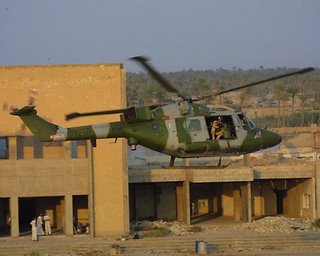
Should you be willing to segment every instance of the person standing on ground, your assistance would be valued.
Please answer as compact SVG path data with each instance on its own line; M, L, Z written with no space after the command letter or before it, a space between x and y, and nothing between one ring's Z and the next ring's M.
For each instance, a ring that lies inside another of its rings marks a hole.
M32 241L38 241L37 230L37 220L35 217L30 223L30 224L32 228Z
M46 212L43 218L45 225L45 234L48 235L46 236L51 235L51 225L50 221L51 219L47 212Z
M41 213L37 219L37 235L39 236L44 235L44 232L42 227L43 223L43 218Z
M46 236L50 236L51 234L51 226L50 219L51 221L50 217L47 212L46 213L43 217L44 225L44 230L46 234Z

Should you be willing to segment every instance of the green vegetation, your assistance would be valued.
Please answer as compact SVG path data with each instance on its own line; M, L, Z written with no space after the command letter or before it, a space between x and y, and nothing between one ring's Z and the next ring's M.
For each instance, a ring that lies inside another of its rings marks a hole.
M191 232L195 233L203 231L201 230L203 229L199 226L191 226L188 231Z
M140 237L161 237L169 235L171 233L170 229L163 227L159 228L156 228L151 230L141 231L138 233L142 236Z
M30 256L39 256L41 255L37 252L32 252L31 251Z
M286 116L283 117L284 121L282 122L288 127L297 127L301 126L301 123L303 123L307 126L311 126L310 125L315 123L319 123L320 113L318 112L307 112L305 113L304 114L304 121L302 122L302 120L301 113L296 113ZM262 127L272 128L279 127L277 121L277 117L273 115L274 116L269 116L252 118L258 127Z
M312 225L312 227L316 228L320 228L320 218L318 218L314 220L311 225Z
M193 69L161 74L176 87L188 95L197 96L209 95L217 91L224 90L255 81L294 71L296 69L286 68L266 69L261 67L258 69L246 70L236 69L228 70L220 68L216 70L194 71ZM249 88L250 96L262 98L268 94L273 92L279 87L283 90L287 91L287 97L296 99L298 94L302 92L309 97L317 98L318 107L320 104L320 88L318 88L320 83L320 69L316 70L301 76L295 76L288 78ZM128 102L137 101L141 104L146 104L166 101L171 98L167 92L153 79L147 73L127 73L127 98Z
M271 116L255 119L258 126L266 127L303 126L318 122L319 116L318 112L320 108L320 68L314 71L300 76L296 76L271 82L239 91L237 100L230 100L226 94L218 98L208 98L202 103L207 104L218 104L221 102L236 109L271 107L277 109L276 116ZM235 68L228 70L220 68L216 70L195 71L191 69L177 72L161 73L173 85L182 92L195 98L207 95L211 95L218 91L227 89L286 73L295 71L295 69L285 67L273 69L261 67L257 69L245 70ZM177 100L176 96L169 93L163 88L151 77L145 73L127 73L127 101L130 106L134 103L140 105L149 105L163 103L169 103ZM284 109L293 113L289 116L284 114ZM253 103L256 99L258 103Z

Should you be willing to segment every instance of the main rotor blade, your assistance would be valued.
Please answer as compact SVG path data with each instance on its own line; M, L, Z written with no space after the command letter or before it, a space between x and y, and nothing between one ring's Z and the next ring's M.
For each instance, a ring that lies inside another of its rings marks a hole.
M223 94L241 89L249 87L263 83L279 79L295 75L298 75L306 73L314 70L314 68L310 67L306 68L305 68L298 70L294 72L288 73L281 75L258 81L234 88L221 91L214 94L214 96L222 95Z
M73 119L79 117L87 116L102 115L115 114L119 113L123 113L126 109L117 109L113 110L100 111L94 112L87 112L83 113L75 112L68 114L65 116L65 120L68 120Z
M129 59L132 60L137 61L141 66L149 72L152 77L156 80L169 92L175 93L180 97L184 99L186 99L186 95L183 94L176 88L165 79L149 62L148 64L149 59L144 56L136 56Z

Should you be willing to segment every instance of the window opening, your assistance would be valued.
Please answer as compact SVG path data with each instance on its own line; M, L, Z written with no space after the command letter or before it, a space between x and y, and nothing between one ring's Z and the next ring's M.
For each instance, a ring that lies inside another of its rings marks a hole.
M0 159L7 159L9 158L8 149L8 137L0 137Z
M74 158L87 158L87 141L85 140L73 140L75 141L71 141L71 157Z
M190 131L201 131L201 127L200 120L194 119L190 120L188 120L187 130Z
M248 121L244 115L242 114L238 114L237 117L238 121L241 127L242 126L245 130L249 129L250 125L249 127Z

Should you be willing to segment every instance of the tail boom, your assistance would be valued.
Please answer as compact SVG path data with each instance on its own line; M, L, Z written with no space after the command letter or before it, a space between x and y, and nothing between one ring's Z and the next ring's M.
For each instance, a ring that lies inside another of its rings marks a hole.
M38 116L34 106L25 106L24 108L18 109L13 110L10 114L19 116L26 125L35 136L39 140L43 142L75 140L95 139L102 138L114 138L123 137L124 133L123 128L123 123L121 122L106 123L75 127L65 128L49 122L45 120Z

